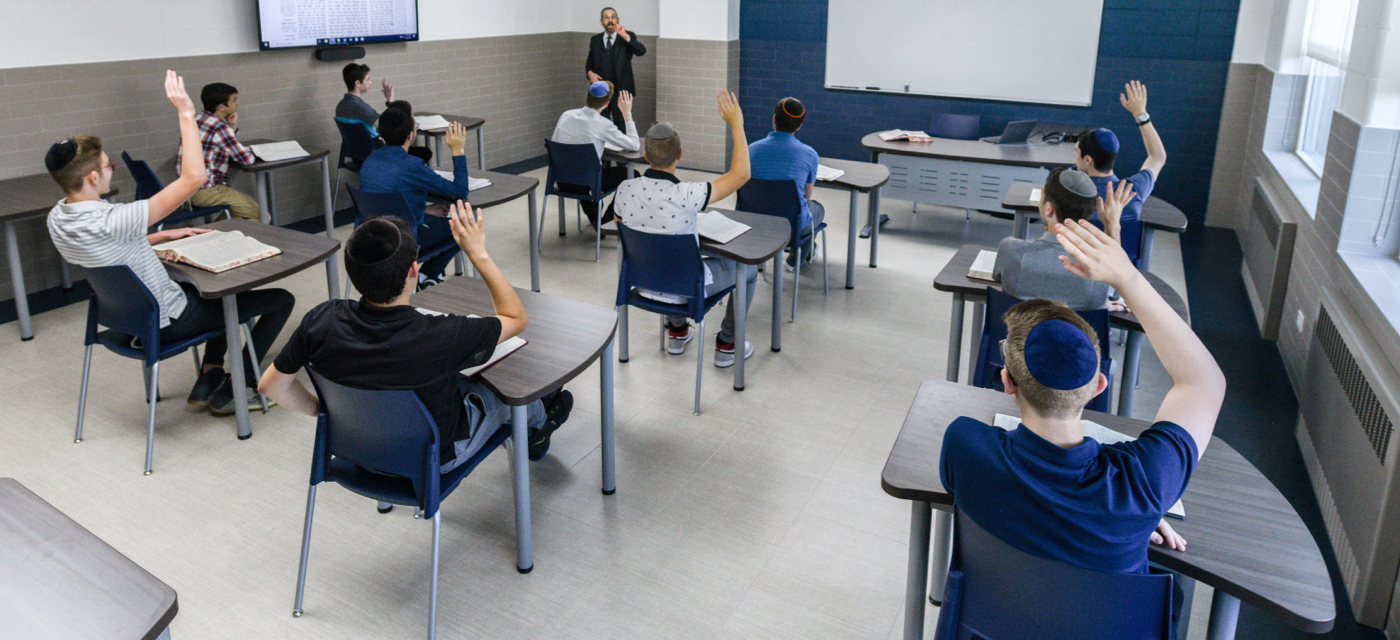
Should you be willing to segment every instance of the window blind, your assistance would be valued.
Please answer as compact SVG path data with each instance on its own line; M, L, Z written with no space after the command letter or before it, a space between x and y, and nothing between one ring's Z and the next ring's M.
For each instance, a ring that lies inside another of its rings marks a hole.
M1305 51L1308 56L1340 68L1344 70L1352 34L1358 0L1312 0L1307 33Z

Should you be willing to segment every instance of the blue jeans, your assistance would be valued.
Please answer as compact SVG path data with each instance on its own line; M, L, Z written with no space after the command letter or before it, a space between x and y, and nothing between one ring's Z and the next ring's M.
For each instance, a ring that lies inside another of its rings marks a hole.
M417 231L417 242L421 256L424 250L434 248L445 243L453 243L451 247L423 262L420 266L420 274L429 278L440 279L445 271L447 266L460 251L453 237L448 219L429 215L425 215L422 222Z
M511 424L511 407L506 405L488 388L477 380L459 378L458 385L462 394L466 418L471 426L468 438L454 442L455 459L441 466L441 472L446 473L456 468L476 454L490 437L502 426ZM542 401L537 400L527 405L527 432L539 429L545 423L545 413ZM528 446L524 442L513 446Z

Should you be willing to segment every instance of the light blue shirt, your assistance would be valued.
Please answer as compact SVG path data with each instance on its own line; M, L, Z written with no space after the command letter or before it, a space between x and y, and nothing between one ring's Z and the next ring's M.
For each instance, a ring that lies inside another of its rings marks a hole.
M811 225L810 209L806 196L806 185L815 183L819 164L819 156L813 148L800 141L791 133L773 131L768 136L749 145L751 176L756 179L773 180L789 179L795 181L802 207L800 227L804 229Z

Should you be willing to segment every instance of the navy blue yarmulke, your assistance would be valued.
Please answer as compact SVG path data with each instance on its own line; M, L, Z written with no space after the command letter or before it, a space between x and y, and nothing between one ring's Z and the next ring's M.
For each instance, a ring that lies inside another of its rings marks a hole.
M1092 342L1083 330L1064 320L1047 320L1034 327L1027 336L1024 348L1024 358L1029 372L1037 381L1049 388L1059 390L1072 390L1081 388L1091 381L1098 371L1099 361Z
M1112 130L1105 128L1099 128L1095 130L1095 137L1100 146L1106 151L1115 154L1119 152L1121 145L1119 140Z

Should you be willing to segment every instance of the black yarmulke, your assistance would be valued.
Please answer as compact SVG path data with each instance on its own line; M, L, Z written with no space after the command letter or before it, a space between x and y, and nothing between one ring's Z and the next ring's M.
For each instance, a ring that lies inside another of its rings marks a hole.
M347 258L363 265L371 265L380 263L396 255L401 247L402 240L399 226L385 220L371 220L354 231L347 244Z
M49 149L45 157L45 165L48 171L57 171L67 166L76 155L78 148L77 143L71 139L67 139L53 144Z

